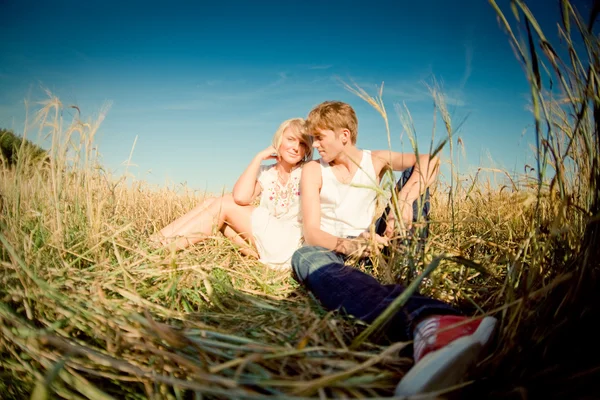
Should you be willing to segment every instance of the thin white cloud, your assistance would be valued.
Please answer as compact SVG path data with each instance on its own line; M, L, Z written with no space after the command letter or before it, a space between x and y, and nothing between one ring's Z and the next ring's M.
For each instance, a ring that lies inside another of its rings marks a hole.
M311 65L307 68L310 70L326 70L332 68L333 65L331 64L327 64L323 65Z
M221 84L224 82L221 80L214 79L212 80L208 80L203 83L207 86L216 86ZM199 84L198 86L200 86Z
M391 97L393 101L412 102L429 102L433 99L430 91L425 83L401 83L403 84L391 85L385 85L383 93L384 99L387 97ZM449 91L442 88L442 91L447 105L462 107L466 106L464 95L462 90L453 90Z
M414 84L410 84L390 85L391 86L385 85L384 87L383 94L384 98L389 97L397 98L404 102L418 102L427 101L431 99L431 95L425 86L421 84Z
M284 72L278 72L278 79L268 84L264 87L258 90L258 92L259 92L275 87L282 85L284 83L288 80L288 73Z
M458 92L454 94L444 93L445 100L447 105L459 107L463 107L466 106L466 102L462 99L462 93Z
M473 46L469 43L465 43L465 71L460 83L459 87L461 91L465 88L467 82L471 75L472 71L473 51Z
M70 50L76 58L87 63L91 63L93 62L92 58L85 53L79 50L72 48L68 49L69 50Z
M290 75L286 72L278 72L276 79L264 85L256 87L249 87L246 81L242 81L206 80L204 84L196 85L195 92L189 95L193 99L167 104L161 108L165 110L180 111L186 111L199 110L209 108L215 104L220 102L243 101L249 101L258 99L266 94L272 94L275 89L287 83Z
M165 105L163 108L164 110L173 111L189 111L198 110L214 105L214 99L210 98L204 99L199 99Z

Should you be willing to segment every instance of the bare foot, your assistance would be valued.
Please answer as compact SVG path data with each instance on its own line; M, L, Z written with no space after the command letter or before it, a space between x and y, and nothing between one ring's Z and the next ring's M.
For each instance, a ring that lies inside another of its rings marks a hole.
M168 244L168 239L159 232L156 232L149 237L149 243L151 248L156 250L157 249L164 247Z

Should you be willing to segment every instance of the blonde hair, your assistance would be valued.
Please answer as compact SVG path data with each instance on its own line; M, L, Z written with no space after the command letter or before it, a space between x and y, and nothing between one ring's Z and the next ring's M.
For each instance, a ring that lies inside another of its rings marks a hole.
M281 124L275 133L272 140L272 144L275 149L278 150L283 140L283 134L286 129L290 128L299 140L301 145L304 146L305 154L301 162L302 163L312 160L313 150L312 144L313 140L312 136L307 133L305 120L301 118L293 118L285 121Z
M350 137L352 144L356 144L358 131L358 122L355 111L349 104L338 101L327 101L318 105L309 112L306 123L308 133L312 135L318 129L328 129L334 131L341 129L347 129L350 133Z

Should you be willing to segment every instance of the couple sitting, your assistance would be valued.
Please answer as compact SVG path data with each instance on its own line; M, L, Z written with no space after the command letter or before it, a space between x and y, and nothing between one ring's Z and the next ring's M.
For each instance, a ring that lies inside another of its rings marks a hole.
M382 285L375 278L345 264L349 256L359 258L369 256L372 248L386 246L397 224L389 223L383 237L370 230L376 219L377 187L387 169L398 171L413 168L413 173L398 194L401 226L409 227L413 220L413 204L433 181L437 172L437 159L424 155L418 159L414 154L388 151L366 151L356 147L358 121L352 107L342 102L324 102L310 112L306 121L295 119L284 122L275 135L272 146L258 153L234 186L233 193L207 202L161 230L162 244L181 249L210 235L214 226L238 243L246 254L258 254L261 261L270 266L279 269L292 267L295 277L328 309L340 309L368 323L373 322L404 289L402 285ZM396 387L396 395L408 395L446 388L460 382L468 369L476 362L492 338L496 323L494 317L468 318L446 303L422 295L413 295L387 325L387 329L400 340L413 341L415 365ZM262 167L261 161L276 158L276 165ZM319 151L321 160L311 161L313 147ZM260 193L260 205L255 208L251 204Z

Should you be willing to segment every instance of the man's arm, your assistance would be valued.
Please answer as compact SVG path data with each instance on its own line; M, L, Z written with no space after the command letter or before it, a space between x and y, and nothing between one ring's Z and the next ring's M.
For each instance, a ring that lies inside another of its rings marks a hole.
M413 202L418 199L435 180L437 176L439 167L439 158L426 155L421 155L417 158L413 153L399 153L386 150L373 151L373 162L376 175L381 176L386 167L390 168L394 171L401 171L414 166L413 173L397 195L399 208L403 222L407 228L412 224L413 214ZM386 236L391 235L388 229ZM390 217L393 217L393 213L390 213Z
M335 236L323 231L320 227L321 219L321 214L320 191L322 183L321 169L318 161L313 161L306 164L303 168L300 187L301 197L301 204L303 223L303 232L306 244L314 246L319 246L347 255L366 255L365 250L368 254L369 243L367 237L362 237L355 239L348 239Z

